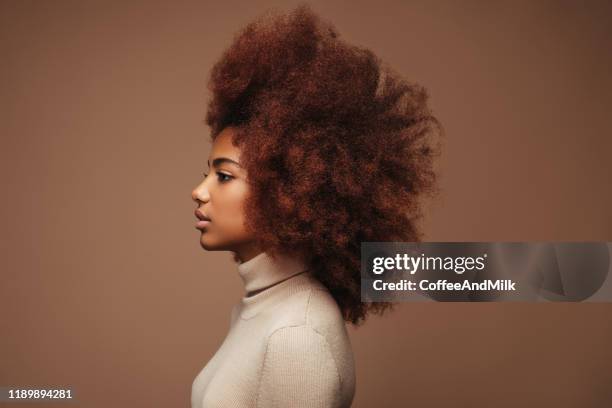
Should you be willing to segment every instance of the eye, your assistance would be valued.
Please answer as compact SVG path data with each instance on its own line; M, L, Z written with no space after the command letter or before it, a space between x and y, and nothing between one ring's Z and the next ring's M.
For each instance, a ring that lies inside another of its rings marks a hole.
M223 173L217 172L219 182L224 183L229 181L233 178L234 178L233 176Z

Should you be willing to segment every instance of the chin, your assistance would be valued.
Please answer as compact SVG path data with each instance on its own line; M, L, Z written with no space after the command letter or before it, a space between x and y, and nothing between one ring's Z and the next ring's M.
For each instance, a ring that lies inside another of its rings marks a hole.
M216 250L216 246L208 240L206 238L202 237L200 240L200 246L204 249L210 251Z
M208 251L221 251L226 249L227 248L223 245L222 245L217 242L215 242L208 237L207 237L203 234L200 240L200 246L204 249Z

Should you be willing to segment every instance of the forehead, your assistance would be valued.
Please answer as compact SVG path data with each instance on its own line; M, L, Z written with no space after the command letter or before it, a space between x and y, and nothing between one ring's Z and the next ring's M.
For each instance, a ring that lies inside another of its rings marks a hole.
M218 157L226 157L234 160L239 161L240 152L238 148L232 144L232 140L234 131L231 127L227 127L222 131L218 134L213 143L211 152L210 157L211 160Z

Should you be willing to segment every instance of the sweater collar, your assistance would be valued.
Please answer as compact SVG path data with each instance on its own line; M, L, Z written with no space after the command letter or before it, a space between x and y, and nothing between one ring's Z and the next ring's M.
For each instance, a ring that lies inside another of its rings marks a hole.
M296 258L283 255L278 255L274 258L266 252L261 253L249 260L238 265L239 274L243 281L245 290L247 293L272 286L295 275L308 270L307 266L302 262Z

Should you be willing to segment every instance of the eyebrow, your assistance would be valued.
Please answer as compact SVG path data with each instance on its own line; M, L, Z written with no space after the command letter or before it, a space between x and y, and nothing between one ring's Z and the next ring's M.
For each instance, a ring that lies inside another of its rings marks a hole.
M216 167L225 162L234 164L240 167L240 164L237 162L231 159L224 157L220 157L213 160L213 167ZM210 161L208 161L208 165L210 168Z

